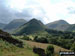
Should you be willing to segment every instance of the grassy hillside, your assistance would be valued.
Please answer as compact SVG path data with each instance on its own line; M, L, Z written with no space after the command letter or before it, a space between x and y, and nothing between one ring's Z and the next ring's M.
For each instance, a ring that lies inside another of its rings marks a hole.
M24 48L20 48L8 43L1 40L0 41L0 56L39 56L35 54L34 54L31 48L28 48L25 44Z
M68 50L59 46L51 44L41 43L29 41L26 41L26 43L30 45L32 47L36 46L37 47L41 48L46 49L48 45L53 45L55 49L55 53L57 53L61 50L62 51L71 51L69 50Z
M65 22L67 21L61 20L57 20L59 21L55 21L47 24L46 26L50 29L58 30L63 31L64 31L70 26L69 23Z
M34 19L31 20L25 24L21 26L21 27L17 29L16 34L21 35L25 34L23 33L27 34L31 34L39 32L44 31L45 27L44 25L41 21Z
M53 45L54 46L55 56L58 55L60 50L63 51L71 51L69 50L56 45L52 44L45 43L41 43L37 42L29 41L22 39L23 42L27 44L25 45L27 45L32 48L35 46L35 47L44 49L45 50L49 45ZM12 36L17 39L20 39L24 36ZM29 34L29 36L32 40L34 38L31 34L31 37Z
M59 21L55 21L47 24L45 25L50 29L62 31L68 31L73 32L71 31L75 32L75 24L70 24L63 20L57 20Z
M16 35L21 35L19 36L12 36L8 33L6 32L2 32L4 31L0 30L0 55L3 56L37 56L34 52L33 54L33 50L32 50L34 46L39 47L37 48L41 48L45 50L47 50L45 49L49 46L47 45L51 45L54 46L54 52L55 56L57 55L58 56L60 50L61 51L68 51L73 50L70 48L74 48L72 46L75 41L74 42L75 37L75 33L73 32L60 31L48 29L46 27L41 21L34 19L33 19L28 22L19 27L15 32L16 32ZM69 24L67 23L66 22L61 20L61 21L56 21L56 23L54 24L62 22L60 23L62 24L58 24L62 26L64 24ZM56 26L57 26L57 25L53 25ZM28 40L30 41L25 41ZM57 29L59 29L58 27ZM62 27L61 28L62 30Z
M16 39L22 41L24 45L23 46L24 46L24 48L20 48L15 45L14 45L12 43L11 44L9 42L6 41L3 41L2 39L0 39L0 54L1 56L39 56L37 54L33 53L32 49L35 45L36 47L43 48L43 49L46 49L48 45L53 45L54 46L55 56L57 55L58 56L59 52L61 50L61 51L70 51L64 48L61 47L53 44L39 43L38 42L26 41L26 40L22 39L24 36L12 36L13 39ZM29 36L32 40L34 35L31 35L31 36L30 35ZM3 32L1 31L1 33L0 34L4 34L5 35L5 32ZM8 34L8 36L10 36L10 34ZM15 41L14 43L16 43ZM41 36L41 35L38 35ZM7 34L6 34L7 35ZM32 36L32 37L31 37ZM9 39L9 38L8 38Z
M7 31L8 32L12 32L13 31L25 23L27 22L23 19L16 19L12 21L3 28L3 30Z
M22 40L23 41L24 45L24 48L20 48L15 46L12 44L10 44L7 42L0 40L0 55L3 56L39 56L37 54L33 53L32 48L35 46L41 48L46 49L48 45L53 45L54 46L55 56L58 55L60 50L63 51L71 51L69 50L68 50L59 46L51 44L42 43L34 42L30 41ZM12 37L16 39L21 40L20 38L24 36L14 36ZM16 37L17 38L15 38L15 37ZM32 36L32 38L33 38L33 37Z
M0 56L37 56L37 55L33 53L32 48L31 48L24 42L18 38L19 39L12 37L9 33L5 32L2 32L4 31L0 30ZM21 43L23 43L22 45L21 47ZM22 46L23 46L23 47L22 48Z

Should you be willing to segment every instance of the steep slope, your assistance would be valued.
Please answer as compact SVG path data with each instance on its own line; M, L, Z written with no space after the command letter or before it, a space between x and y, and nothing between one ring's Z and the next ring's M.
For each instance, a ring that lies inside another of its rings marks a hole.
M1 36L11 37L11 35L9 33L5 32L0 29L0 39L1 37ZM2 37L2 38L3 38L4 37Z
M23 19L16 19L12 21L7 25L3 28L3 29L8 32L11 32L19 27L25 23L27 22Z
M18 47L23 47L23 42L14 38L8 33L1 30L0 31L0 40L1 40L5 41ZM16 44L17 44L18 45L16 45Z
M21 45L21 44L23 41L20 41L20 40L13 37L8 33L1 30L0 30L0 56L30 56L31 55L31 56L39 56L36 54L32 50L28 48L28 45L23 45L25 47L21 48L21 46L19 47L19 45ZM24 44L25 44L25 41ZM19 44L19 45L18 44ZM18 45L18 46L17 46Z
M50 23L46 25L49 29L60 30L60 31L64 31L70 26L68 22L67 24L67 22L63 20L58 20L60 21L57 21Z
M31 34L39 32L44 31L45 27L43 23L41 21L34 19L31 20L25 24L21 26L21 27L17 29L16 34L20 34L20 35L25 33L26 34Z
M8 24L1 23L0 24L0 29L2 29Z

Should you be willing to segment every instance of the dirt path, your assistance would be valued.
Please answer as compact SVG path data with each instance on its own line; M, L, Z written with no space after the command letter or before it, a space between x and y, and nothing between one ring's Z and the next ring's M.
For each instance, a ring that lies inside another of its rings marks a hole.
M46 49L48 45L53 45L54 47L55 52L57 53L61 50L62 51L71 51L64 48L51 44L41 43L34 42L30 41L26 41L27 44L32 47L36 46L37 47L41 48Z

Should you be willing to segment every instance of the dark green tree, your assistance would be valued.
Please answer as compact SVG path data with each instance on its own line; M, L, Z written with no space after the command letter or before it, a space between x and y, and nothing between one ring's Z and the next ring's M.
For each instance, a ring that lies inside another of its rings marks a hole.
M75 42L74 42L71 48L71 51L72 49L75 53Z
M51 45L49 45L46 50L46 55L49 56L53 56L54 52L54 47Z

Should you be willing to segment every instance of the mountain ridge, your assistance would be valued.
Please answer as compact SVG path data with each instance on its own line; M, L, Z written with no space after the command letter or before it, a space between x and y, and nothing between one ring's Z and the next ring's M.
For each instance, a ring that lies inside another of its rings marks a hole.
M12 21L3 28L4 31L11 32L19 27L25 23L26 23L26 20L22 19L16 19Z
M50 29L59 30L60 31L64 31L71 25L69 23L64 20L57 20L59 21L55 21L47 24L45 25Z
M2 29L8 24L1 23L0 24L0 29Z
M17 34L22 34L24 33L29 34L35 33L41 31L43 31L45 27L43 23L40 21L34 18L33 19L26 23L22 26L20 28L19 27L17 32L16 30Z

